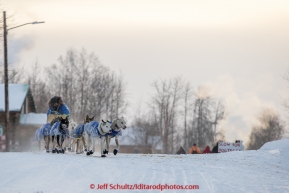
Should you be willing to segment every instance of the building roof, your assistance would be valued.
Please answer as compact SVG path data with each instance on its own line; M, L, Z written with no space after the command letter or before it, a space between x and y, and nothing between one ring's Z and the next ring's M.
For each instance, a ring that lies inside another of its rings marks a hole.
M29 85L27 84L9 84L8 90L9 92L9 111L21 111L21 108L26 96L28 93L29 89ZM5 95L4 84L0 84L0 111L5 111Z
M46 123L47 119L47 115L42 113L37 113L39 114L33 113L30 113L26 114L21 114L19 123L22 125L42 125Z

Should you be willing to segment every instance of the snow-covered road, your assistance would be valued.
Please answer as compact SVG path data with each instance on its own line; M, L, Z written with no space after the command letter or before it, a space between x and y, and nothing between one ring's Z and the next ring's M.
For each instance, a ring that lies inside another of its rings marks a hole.
M145 190L135 189L139 187L145 188L148 185L175 185L174 189L162 190L162 192L235 192L289 192L289 139L283 139L281 142L269 144L267 148L256 151L233 152L218 154L186 155L139 154L119 154L115 156L111 154L106 158L100 158L99 152L89 158L85 155L40 153L31 152L19 153L0 153L0 193L32 193L36 192L49 193L56 192L63 193L68 192L73 193L90 192L160 192L160 190ZM111 187L117 187L117 185L123 185L127 184L126 188L136 188L133 190L112 190ZM186 190L175 189L187 185L192 185L191 188L197 187L200 189ZM101 185L106 189L100 190L96 188ZM129 186L134 184L138 186Z

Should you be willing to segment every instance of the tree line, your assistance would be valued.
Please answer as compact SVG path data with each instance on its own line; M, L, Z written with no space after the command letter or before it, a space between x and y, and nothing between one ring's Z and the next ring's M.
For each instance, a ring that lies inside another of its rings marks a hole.
M211 95L207 88L201 86L196 90L187 82L180 77L165 80L155 81L152 85L155 91L148 104L150 108L149 112L142 114L140 109L134 120L133 124L135 134L133 139L136 144L149 145L155 148L161 142L163 153L175 153L181 145L187 152L194 142L200 147L203 148L207 145L211 146L215 145L218 141L225 141L225 133L223 129L218 127L221 121L226 118L226 112L223 100L215 97ZM277 111L271 108L263 107L256 116L257 123L252 125L251 133L248 133L249 139L246 146L248 150L256 150L268 142L281 139L287 131L284 122ZM284 100L284 106L288 109L289 100ZM160 140L155 139L155 135L161 136ZM289 74L285 78L289 82Z
M89 53L84 49L79 51L74 49L68 49L65 56L60 56L57 62L49 67L41 68L37 62L33 66L32 71L22 68L14 69L9 75L9 83L25 83L30 85L36 107L38 113L46 113L48 108L48 102L52 96L61 96L70 109L71 115L75 120L82 121L85 115L94 115L96 120L103 119L107 119L111 120L116 117L124 113L128 104L126 98L126 87L122 73L117 74L105 66L100 63L94 53Z
M152 87L154 92L149 101L145 104L145 108L139 108L134 118L130 123L132 130L132 139L136 145L146 145L154 148L161 145L163 153L174 153L182 145L186 151L195 143L202 148L208 145L212 147L219 140L225 140L225 134L223 128L219 128L220 122L226 118L226 110L223 100L212 95L209 89L203 86L194 89L189 82L180 77L176 77L163 80L157 80L152 83ZM49 99L56 95L62 96L65 102L69 107L73 118L78 121L82 121L86 114L95 116L96 120L103 118L111 120L120 115L124 115L128 106L128 101L126 91L126 86L123 75L115 73L107 67L101 64L94 53L89 53L84 49L81 50L69 49L64 56L60 56L56 63L48 67L43 68L36 62L33 67L33 71L22 68L15 68L9 71L9 83L26 83L30 85L36 107L38 113L46 113ZM263 109L258 116L259 124L253 125L247 149L259 149L264 143L281 138L285 131L285 127L277 112L271 109ZM1 83L4 82L2 77Z
M222 130L217 127L221 120L225 119L225 107L222 100L212 96L206 88L201 86L196 90L194 90L190 83L180 77L171 78L171 79L155 81L152 85L155 91L149 102L149 113L138 113L133 123L134 132L139 136L134 138L135 142L142 142L143 144L150 145L154 148L161 143L163 153L175 153L180 146L183 146L187 150L191 147L193 143L197 143L201 147L214 144L218 140L224 140L224 134ZM159 142L154 136L160 136Z

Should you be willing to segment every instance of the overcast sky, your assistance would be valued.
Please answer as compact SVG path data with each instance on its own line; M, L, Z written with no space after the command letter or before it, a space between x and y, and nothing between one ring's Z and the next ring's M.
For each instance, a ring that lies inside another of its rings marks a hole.
M202 84L211 88L215 96L224 98L228 113L227 119L222 126L227 132L226 136L228 143L238 139L243 139L246 143L252 126L258 113L264 107L270 107L275 109L284 117L285 112L282 106L282 99L289 96L287 85L283 78L289 64L289 0L217 0L113 0L48 0L1 0L2 4L8 15L14 14L10 27L33 21L45 21L45 24L24 26L10 31L8 44L9 60L10 65L16 65L20 64L30 66L37 61L42 66L48 66L57 62L58 57L65 54L68 48L79 49L84 48L89 52L95 52L102 64L117 72L121 71L124 75L131 103L127 118L133 114L137 102L147 100L154 90L150 85L153 81L181 76L192 84L195 89Z

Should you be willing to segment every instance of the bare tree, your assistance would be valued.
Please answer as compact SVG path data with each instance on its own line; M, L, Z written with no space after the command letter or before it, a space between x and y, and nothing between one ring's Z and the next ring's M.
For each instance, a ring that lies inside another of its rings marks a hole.
M78 51L73 49L69 49L64 57L60 56L57 63L48 68L46 72L47 86L50 90L51 96L58 95L63 96L65 102L71 110L71 113L76 120L82 120L85 115L88 114L94 115L98 120L102 118L105 119L112 119L125 111L127 102L126 104L125 84L122 76L118 76L108 68L100 64L98 59L94 53L87 53L85 49Z
M62 93L61 77L62 75L61 68L55 64L54 63L51 67L47 67L46 70L46 78L47 76L46 82L48 86L48 88L51 92L52 93L56 93L51 95L61 95Z
M115 117L117 117L125 112L126 109L128 105L128 103L126 99L127 94L126 91L126 85L124 81L124 77L123 74L120 74L117 79L116 86L116 98L115 102L116 104L116 108Z
M222 119L224 119L225 109L222 99L213 98L205 87L199 87L198 92L194 92L189 83L185 85L183 80L179 77L163 81L156 81L152 84L156 91L155 95L152 97L150 105L151 109L155 112L155 117L157 125L157 130L161 134L163 149L163 153L174 153L180 145L184 145L185 149L188 149L193 143L197 143L201 147L214 144L218 137L224 138L224 131L220 131L217 127Z
M263 108L258 118L259 123L253 126L250 136L249 142L248 149L252 150L253 149L258 149L264 144L271 141L280 139L282 136L285 130L283 125L278 114L272 109L268 108Z
M15 67L9 70L8 73L8 80L9 84L14 84L12 83L16 84L15 83L23 82L23 78L25 73L25 71L24 67L19 67L15 66ZM0 77L1 75L0 83L3 84L4 84L4 72L2 71L0 71Z
M77 110L79 109L78 97L77 93L78 89L76 79L77 81L77 57L78 59L77 52L73 49L68 49L64 60L62 56L61 56L59 60L62 66L66 66L64 70L65 70L69 73L66 73L66 78L64 78L64 79L66 83L64 97L66 97L67 104L69 104L69 108L70 108L74 116L77 117Z
M212 97L209 92L207 88L201 86L195 94L195 100L194 104L193 117L191 122L189 134L190 138L188 140L190 145L197 143L199 147L204 147L209 144L211 145L215 143L216 137L218 134L217 130L217 126L220 120L224 119L224 106L222 101Z
M98 120L102 118L111 120L118 116L122 116L128 106L126 90L126 85L123 74L118 74L112 71L107 67L101 64L94 53L89 53L84 49L79 51L74 49L68 49L64 56L61 55L53 65L46 67L44 73L36 61L32 71L28 71L23 68L13 68L9 74L9 83L29 83L32 91L37 111L38 112L46 112L48 107L47 104L50 98L56 95L62 96L65 102L68 106L70 108L72 117L74 117L76 121L82 121L84 116L87 114L95 115ZM4 73L0 71L0 82L4 83Z
M107 118L109 117L105 117L103 116L105 108L105 98L107 94L107 86L109 82L109 80L107 74L109 74L108 71L108 69L103 67L98 67L100 68L94 69L94 74L96 75L92 77L91 87L92 89L91 96L90 94L91 100L90 111L96 118L96 119L100 120L100 118L108 119ZM93 99L94 97L94 101Z
M9 83L11 84L20 82L22 77L23 77L24 70L23 68L18 70L14 69L10 70L10 73L8 79L9 79Z
M137 145L150 147L152 148L156 148L161 142L160 134L158 130L155 129L158 125L155 118L155 112L151 110L150 111L149 113L143 114L141 111L140 105L138 109L131 126L132 130L132 135L130 135L130 139L133 143Z
M181 99L182 95L183 82L180 76L166 81L157 82L156 80L153 84L154 89L155 88L156 92L155 96L153 96L151 105L152 109L156 111L156 115L158 124L158 129L161 134L163 145L163 153L171 153L175 150L174 143L175 143L174 139L174 135L175 129L177 125L177 116L179 113L179 103Z
M189 83L187 83L184 88L183 94L184 104L183 114L184 120L184 133L182 137L183 137L184 141L183 147L186 149L190 148L189 147L188 138L188 116L191 110L192 106L193 105L191 101L192 101L193 97L193 90ZM180 140L177 141L181 141L181 138Z
M43 74L38 62L37 62L33 65L31 73L28 73L27 82L30 86L30 88L32 92L33 97L37 112L40 113L46 113L48 107L49 93L46 85L44 81L40 78Z
M224 135L224 131L219 131L217 130L217 126L221 120L223 120L225 117L225 108L223 100L219 99L216 100L216 105L212 108L214 108L213 113L213 123L212 121L213 127L213 133L212 131L214 143L214 145L217 140L217 136L219 136L220 139L224 140L225 136Z

